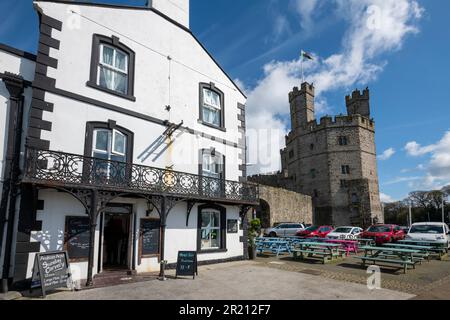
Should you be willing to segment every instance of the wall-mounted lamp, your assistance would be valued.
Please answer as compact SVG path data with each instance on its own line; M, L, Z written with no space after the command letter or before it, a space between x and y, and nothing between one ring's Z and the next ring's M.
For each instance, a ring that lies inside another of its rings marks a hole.
M155 208L154 204L152 202L148 201L147 203L147 207L146 216L149 217L151 215Z

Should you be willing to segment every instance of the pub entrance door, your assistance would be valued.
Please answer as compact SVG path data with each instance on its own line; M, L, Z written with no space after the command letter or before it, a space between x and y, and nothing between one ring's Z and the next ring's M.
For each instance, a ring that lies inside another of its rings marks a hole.
M132 214L130 206L118 206L116 207L108 207L103 216L103 224L102 269L105 270L129 269L130 249L131 219Z

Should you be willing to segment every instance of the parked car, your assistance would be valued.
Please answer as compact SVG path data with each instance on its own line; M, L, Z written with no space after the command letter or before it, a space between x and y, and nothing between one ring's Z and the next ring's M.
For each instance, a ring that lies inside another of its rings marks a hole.
M424 223L417 223L413 224L406 237L406 239L410 240L425 241L435 241L438 243L446 244L448 248L450 243L449 227L445 223L429 222Z
M403 230L398 225L384 224L376 224L378 225L373 225L361 234L361 238L370 239L374 239L377 245L380 245L384 243L394 242L399 240L403 240L405 238L405 234Z
M405 235L408 234L410 227L406 226L400 226L400 228L404 231Z
M295 236L297 232L301 231L305 229L304 225L300 223L282 223L272 228L265 230L264 234L265 236L274 237L284 237Z
M297 236L301 237L312 238L316 237L321 238L325 238L334 228L331 226L313 226L309 227L304 230L297 232Z
M359 237L364 230L362 228L349 226L342 226L344 227L339 227L331 231L326 237L330 239L338 239L342 240L355 239Z

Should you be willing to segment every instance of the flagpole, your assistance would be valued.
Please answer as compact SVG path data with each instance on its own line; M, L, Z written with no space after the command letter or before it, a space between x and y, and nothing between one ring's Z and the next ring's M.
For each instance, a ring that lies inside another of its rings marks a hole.
M300 67L302 70L302 85L305 81L305 78L303 72L303 49L300 54Z
M304 75L303 60L304 62L303 49L301 52L301 71L302 81L302 85L305 81L304 80Z

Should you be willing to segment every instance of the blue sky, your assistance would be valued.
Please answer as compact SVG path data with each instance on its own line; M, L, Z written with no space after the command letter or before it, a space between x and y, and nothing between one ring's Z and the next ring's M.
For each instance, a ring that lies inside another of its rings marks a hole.
M238 81L248 94L249 129L272 128L270 138L252 143L258 154L266 155L270 161L254 160L254 170L271 171L278 169L280 141L289 128L287 95L294 85L300 85L299 52L303 49L314 54L315 60L305 65L306 79L315 83L318 92L316 101L317 115L345 113L344 97L354 89L369 87L371 91L371 106L377 129L376 137L380 183L380 188L384 199L402 199L411 190L438 188L450 183L450 99L449 60L450 1L432 0L245 0L238 1L219 0L191 0L191 29L231 76ZM1 0L0 5L0 42L35 53L37 44L37 18L32 8L32 0ZM141 5L146 1L108 0L99 2Z

